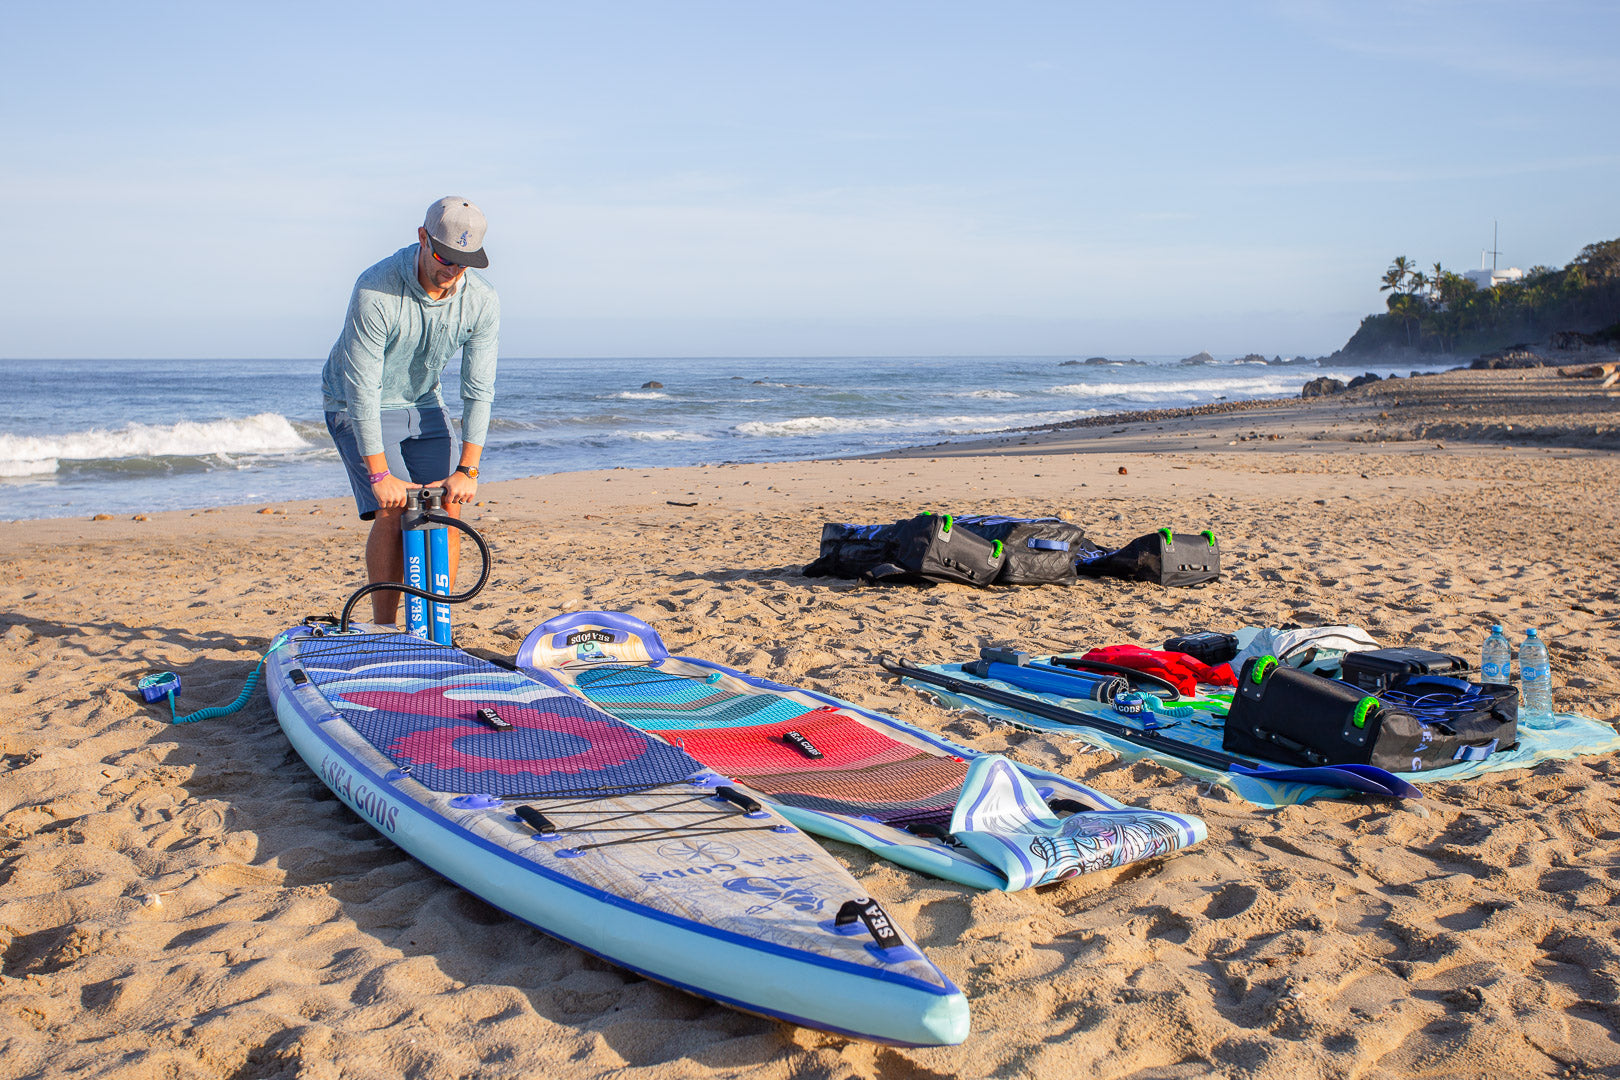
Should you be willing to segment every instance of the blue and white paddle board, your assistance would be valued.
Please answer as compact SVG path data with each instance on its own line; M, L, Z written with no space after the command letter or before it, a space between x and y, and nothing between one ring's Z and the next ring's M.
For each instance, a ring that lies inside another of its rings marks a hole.
M568 694L449 646L390 631L363 628L345 633L300 625L278 636L267 660L267 687L281 726L300 755L338 797L377 830L440 875L550 935L658 981L736 1008L831 1032L898 1045L948 1045L962 1042L970 1028L965 998L833 858L771 808L754 802L681 750L635 729Z

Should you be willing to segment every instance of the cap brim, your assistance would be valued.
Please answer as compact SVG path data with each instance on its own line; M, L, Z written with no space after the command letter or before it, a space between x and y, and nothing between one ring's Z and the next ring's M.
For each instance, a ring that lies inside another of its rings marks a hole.
M482 248L476 251L470 252L463 251L443 244L429 235L429 242L434 252L445 261L473 268L487 268L488 264L487 256Z

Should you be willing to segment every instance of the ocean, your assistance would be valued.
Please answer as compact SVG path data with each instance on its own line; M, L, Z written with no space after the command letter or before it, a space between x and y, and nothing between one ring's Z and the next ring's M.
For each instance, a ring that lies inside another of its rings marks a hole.
M1199 405L1221 400L1291 397L1319 374L1347 380L1369 369L1385 377L1412 369L1325 366L1308 360L1219 358L1197 364L1164 357L1006 357L757 358L501 359L493 418L482 467L485 481L618 466L651 467L832 457L971 437L1000 430L1126 411ZM345 495L349 489L321 413L320 360L0 360L10 395L0 406L0 520L182 509ZM453 417L460 418L453 361L442 389Z

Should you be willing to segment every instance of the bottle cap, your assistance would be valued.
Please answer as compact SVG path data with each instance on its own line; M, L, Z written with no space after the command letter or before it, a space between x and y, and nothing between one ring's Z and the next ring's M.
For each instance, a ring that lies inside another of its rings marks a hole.
M1501 624L1493 624L1491 628L1492 633L1502 633L1502 628Z
M1538 635L1536 628L1528 628L1527 633L1527 637L1537 637Z

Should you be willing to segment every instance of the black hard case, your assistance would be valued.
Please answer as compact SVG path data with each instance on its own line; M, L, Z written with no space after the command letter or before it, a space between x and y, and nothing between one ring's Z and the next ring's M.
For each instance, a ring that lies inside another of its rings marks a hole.
M1468 670L1467 662L1457 656L1411 647L1399 647L1348 653L1342 659L1342 680L1370 693L1376 693L1388 687L1402 677L1427 674L1440 675L1459 673Z

